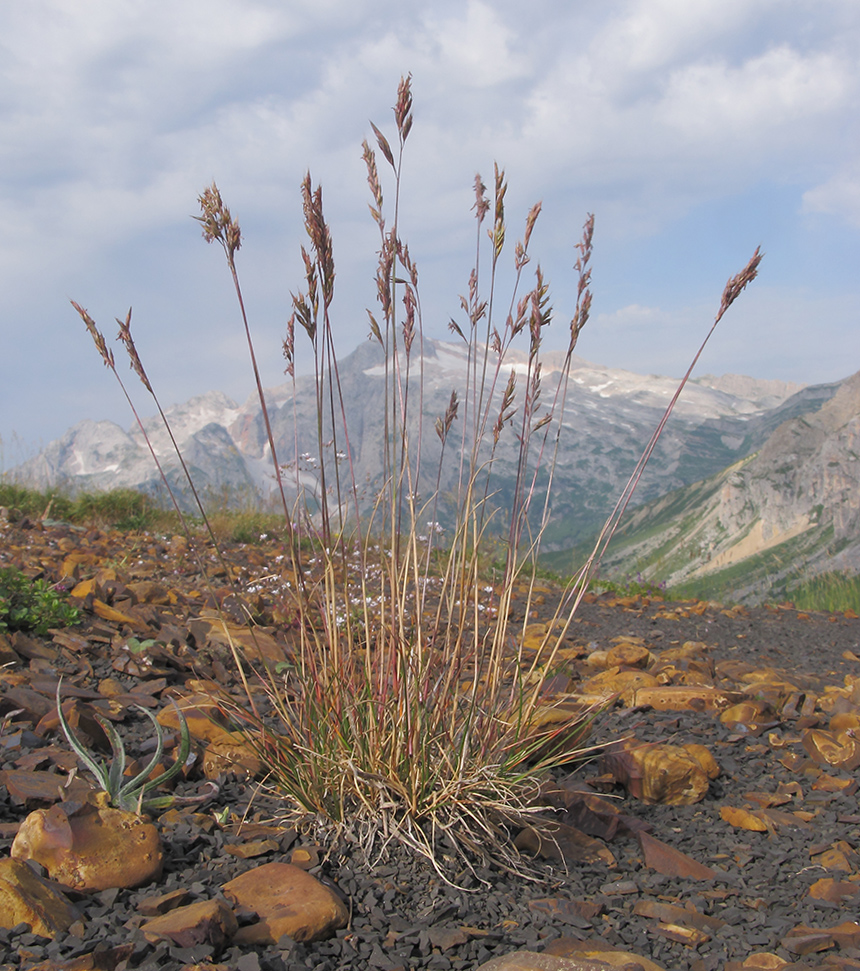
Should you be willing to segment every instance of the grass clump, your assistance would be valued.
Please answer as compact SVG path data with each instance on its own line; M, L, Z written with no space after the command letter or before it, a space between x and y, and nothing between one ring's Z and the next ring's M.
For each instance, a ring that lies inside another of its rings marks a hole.
M72 495L54 489L44 492L14 483L0 483L0 505L16 515L43 521L62 521L78 525L112 528L125 531L139 531L176 526L177 520L145 494L134 489L122 488L99 492L83 492Z
M628 597L637 596L655 600L664 599L667 594L666 582L654 582L638 573L634 576L629 574L610 578L597 577L593 580L591 585L594 592L603 593L608 593L621 597Z
M787 595L798 610L838 612L853 611L860 614L860 576L852 576L836 572L826 572L787 587Z
M62 492L50 491L46 493L11 482L0 482L0 505L15 514L33 519L52 518L71 521L73 506L73 500Z
M82 493L74 499L70 512L70 521L101 526L106 526L125 531L140 531L153 528L163 522L163 511L153 504L152 500L142 493L131 489L116 489L110 491L95 493Z
M80 616L79 611L67 602L64 591L42 579L32 580L15 567L0 568L0 631L15 630L31 632L44 636L50 629L70 626L78 623Z
M371 339L381 356L384 384L379 406L383 433L378 475L372 483L358 482L333 330L335 271L332 236L324 215L322 191L307 174L300 187L307 242L301 249L304 285L295 295L282 349L295 403L297 342L310 345L316 403L313 428L300 427L296 409L291 439L274 440L237 268L242 232L213 183L199 198L204 239L222 248L238 300L275 473L287 559L281 593L295 643L293 656L262 676L270 711L261 713L240 653L233 651L248 690L248 703L231 711L265 762L269 781L292 811L375 837L396 838L435 859L441 837L467 855L504 851L504 822L527 818L546 772L582 759L594 708L561 708L546 684L587 583L653 449L677 393L589 560L558 601L539 644L523 642L538 598L538 553L550 515L553 474L561 440L573 350L590 314L593 217L589 216L575 248L576 302L565 329L566 347L558 383L544 385L541 348L553 315L548 285L538 264L531 273L530 241L542 207L531 207L507 268L502 254L509 253L505 173L496 166L490 192L478 175L475 180L476 259L450 331L461 344L466 365L461 386L452 388L446 408L431 421L424 418L423 329L418 268L400 228L400 196L406 144L413 124L411 83L407 76L398 86L393 142L373 124L376 148L363 144L372 218L378 231L375 309L367 311ZM759 254L727 284L714 326L757 271ZM131 339L129 311L119 335L146 390L153 392ZM113 357L90 315L76 304L104 362L116 374ZM500 492L497 473L503 446L513 455L513 475ZM301 466L299 441L314 440L315 467ZM455 469L453 493L440 487L447 462ZM391 182L387 206L376 154ZM525 364L510 361L514 349L523 349Z

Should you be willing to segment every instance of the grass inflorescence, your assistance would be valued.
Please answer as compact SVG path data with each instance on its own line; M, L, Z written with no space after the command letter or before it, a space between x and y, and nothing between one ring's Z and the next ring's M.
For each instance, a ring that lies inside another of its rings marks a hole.
M363 144L372 219L377 227L376 306L367 311L370 333L383 362L382 441L379 476L370 484L358 481L334 335L335 262L332 235L325 218L322 191L307 174L300 187L306 242L301 251L305 281L294 294L283 347L287 374L296 392L295 363L301 341L311 350L316 405L313 430L294 420L292 441L275 439L262 387L238 269L242 232L214 183L201 193L199 221L206 241L222 247L239 305L273 464L290 581L282 587L283 614L292 618L293 655L275 668L261 673L269 708L261 712L241 652L233 652L248 691L248 703L231 711L265 762L268 780L293 811L340 826L405 842L434 858L440 839L469 855L503 847L505 821L527 817L546 772L582 759L594 709L569 707L563 719L544 717L559 704L546 683L588 581L665 423L664 417L590 559L559 599L540 644L523 645L536 599L537 557L551 510L553 472L560 447L573 351L590 314L593 217L588 216L573 255L577 299L566 327L566 348L559 381L544 385L542 363L544 335L554 316L547 282L529 249L542 206L532 206L514 246L507 218L505 173L496 165L489 191L479 175L474 179L475 261L449 330L463 346L468 367L463 386L452 388L447 406L431 423L424 415L423 351L424 333L418 266L401 229L400 194L413 116L411 80L399 84L392 140L373 124L375 145ZM727 284L715 324L757 272L759 253ZM514 455L513 486L497 499L495 473L502 446ZM129 311L119 335L147 392L154 394L131 338ZM112 354L88 313L76 304L104 362L117 376ZM312 470L300 465L298 444L312 436L318 461ZM454 491L442 494L443 469L454 468ZM522 350L525 363L513 368L510 355Z

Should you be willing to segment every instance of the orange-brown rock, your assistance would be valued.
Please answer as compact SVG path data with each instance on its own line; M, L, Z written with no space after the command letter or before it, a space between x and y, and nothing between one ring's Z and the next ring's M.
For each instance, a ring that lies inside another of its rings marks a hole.
M630 739L607 750L602 757L604 769L612 774L616 781L625 786L630 794L646 803L662 803L670 805L689 805L700 801L708 791L709 778L700 761L680 746L661 744L643 744L634 739Z
M153 581L144 580L135 582L130 582L127 586L127 590L133 594L138 603L162 605L168 605L176 601L175 594L171 599L171 594L163 584Z
M22 923L29 924L33 933L43 937L55 938L66 933L71 924L80 919L79 913L66 897L40 877L25 863L17 859L2 859L0 863L0 927L11 929Z
M247 739L239 732L224 732L221 736L216 738L206 747L203 757L203 774L208 779L215 779L221 775L232 775L244 778L256 778L262 774L262 762Z
M614 854L603 841L590 836L574 827L552 820L544 820L539 828L528 826L521 830L514 841L515 847L522 852L553 860L561 860L567 865L587 863L601 863L609 868L617 866Z
M847 921L829 928L815 928L800 924L788 932L781 942L783 947L795 954L802 955L821 952L837 945L842 948L856 948L860 943L860 924L852 921Z
M825 900L831 903L840 903L844 900L854 897L860 893L860 885L854 882L836 881L829 877L820 879L809 888L809 896L815 899Z
M550 625L543 623L534 623L526 626L523 634L522 647L528 650L537 651L548 648L554 647L558 641L558 637L552 634Z
M645 669L653 659L653 655L641 639L632 639L618 638L616 643L608 649L606 657L607 667L616 666Z
M287 646L278 640L268 631L260 627L249 628L243 625L226 624L227 631L221 619L213 611L202 611L199 619L201 623L209 623L209 628L206 637L210 643L220 644L229 649L231 642L241 654L252 660L260 660L274 665L288 659L290 652Z
M848 771L852 771L860 766L860 741L847 731L836 732L813 729L809 729L804 735L802 744L805 751L814 761L820 764L828 764Z
M585 660L585 664L590 668L606 669L607 665L607 651L602 649L589 652Z
M96 793L92 802L78 805L70 813L68 804L61 804L31 813L22 823L11 849L11 857L22 860L32 859L46 867L51 879L77 891L87 892L118 888L133 888L150 882L160 876L163 860L162 844L156 827L144 817L108 806L106 793Z
M777 678L771 680L747 683L744 692L747 696L766 703L776 711L781 709L788 699L799 694L799 688L794 684Z
M651 898L643 898L634 904L633 913L640 916L654 918L666 924L682 925L709 932L715 932L726 926L726 922L719 918L705 914L697 910L670 904Z
M708 645L702 642L685 641L683 645L678 645L666 648L655 655L654 665L658 666L664 663L670 663L682 665L691 660L706 663L713 671L713 664L706 656Z
M706 746L696 743L689 743L682 746L683 750L696 761L704 771L710 780L714 780L719 777L721 771L718 763Z
M672 652L667 651L660 655L656 659L649 667L650 672L663 684L691 685L705 685L712 686L714 682L714 672L713 665L708 658L681 657L674 659L668 658L664 655Z
M829 728L831 732L838 732L851 730L856 731L860 728L860 711L856 710L836 712L831 716L829 723Z
M785 968L789 967L789 963L773 952L755 952L747 956L743 962L728 962L724 967L723 971L781 971Z
M543 952L529 951L515 951L487 961L479 967L476 971L607 971L611 968L621 971L665 971L662 966L641 955L619 950L600 939L581 941L571 937L563 937L553 941Z
M746 729L752 731L766 725L772 725L778 723L778 718L771 705L766 702L755 699L751 699L732 705L721 712L720 717L721 723L729 727Z
M284 933L300 942L310 942L326 938L347 924L348 911L340 898L311 875L291 864L272 862L245 872L222 887L225 896L239 906L257 913L260 921L239 928L233 939L238 944L276 943Z
M644 857L646 866L651 868L664 875L696 880L713 880L717 875L716 871L686 854L651 836L641 830L637 835Z
M857 858L847 843L841 841L828 848L811 856L811 860L814 865L820 866L826 869L839 871L847 873L853 873L852 860Z
M168 940L180 947L193 947L200 944L207 944L219 949L232 938L238 927L237 920L230 907L221 900L206 900L178 907L141 925L141 930L149 941Z
M518 951L492 959L479 966L475 971L608 971L613 968L617 971L664 971L663 966L658 965L649 959L633 953L617 950L608 950L593 946L590 950L572 951L565 956L542 952ZM579 942L587 946L593 942Z
M720 810L720 815L723 820L733 827L751 831L762 832L767 831L767 825L763 819L754 813L742 808L727 806L723 806Z
M659 710L720 710L738 702L742 697L741 693L726 691L708 684L684 684L682 685L661 685L654 687L642 687L637 689L632 702L635 706L646 705Z
M658 680L648 672L636 669L620 669L615 665L584 681L579 688L584 695L596 695L604 697L609 697L616 694L620 696L625 705L630 706L637 691L643 688L658 686Z
M193 737L209 742L223 739L227 733L225 728L226 718L216 702L207 694L191 694L174 699L185 718L190 733ZM179 727L179 717L173 705L168 705L158 714L157 719L160 725L178 731Z

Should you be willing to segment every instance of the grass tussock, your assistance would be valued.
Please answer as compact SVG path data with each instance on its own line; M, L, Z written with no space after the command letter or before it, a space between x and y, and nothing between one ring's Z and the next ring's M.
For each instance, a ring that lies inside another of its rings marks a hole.
M118 489L102 492L84 492L73 495L54 490L44 492L13 483L0 483L0 507L6 508L11 516L26 517L32 520L49 520L69 522L76 525L114 528L125 531L150 530L177 528L178 520L143 493L130 489Z
M852 611L860 613L860 576L852 576L836 572L826 572L787 586L786 595L798 610L839 612Z
M334 337L335 260L332 236L324 214L322 189L307 175L300 186L306 243L300 250L305 280L292 297L292 310L283 343L286 372L296 391L295 360L302 341L314 360L316 465L310 470L298 461L300 438L308 431L295 420L292 445L273 436L238 272L242 233L214 184L201 193L199 222L206 240L222 249L237 297L276 477L282 532L289 561L279 590L295 646L292 656L262 677L270 711L262 711L250 686L251 673L237 650L234 657L248 688L248 702L232 711L266 764L269 782L295 812L410 844L433 859L440 835L467 854L501 849L505 822L532 813L534 796L546 772L582 759L594 709L565 708L563 717L546 681L589 579L662 429L660 425L590 560L561 597L539 644L523 644L536 602L537 558L551 511L553 471L560 447L573 351L590 314L593 217L588 216L573 252L577 299L565 326L566 349L559 382L545 385L541 362L546 329L554 318L548 285L529 248L542 206L530 208L515 243L506 217L506 174L496 166L489 190L478 175L474 181L475 259L450 332L461 342L467 364L463 386L452 388L446 408L431 423L425 418L422 346L424 339L418 268L401 229L400 197L408 137L413 125L411 79L401 79L391 141L373 124L375 147L363 145L372 219L377 227L376 307L366 310L370 333L383 359L382 443L377 480L358 483ZM498 504L495 474L502 441L513 446L513 485ZM715 324L757 272L759 254L727 285ZM119 335L146 390L155 396L132 342L129 311ZM105 340L85 310L75 304L105 363L121 382ZM456 471L454 493L441 494L442 470L448 462ZM525 365L511 366L512 350L524 351ZM213 540L217 533L200 504L200 514ZM249 535L263 525L250 516Z

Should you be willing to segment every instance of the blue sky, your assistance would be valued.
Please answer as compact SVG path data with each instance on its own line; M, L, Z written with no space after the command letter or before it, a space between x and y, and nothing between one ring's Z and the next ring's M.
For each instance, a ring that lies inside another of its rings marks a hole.
M407 143L401 229L419 266L426 333L442 339L465 291L474 250L472 179L478 171L490 185L494 160L508 173L509 259L530 204L544 201L531 249L551 283L559 347L574 303L573 249L587 212L595 213L594 311L577 350L588 360L646 373L681 374L713 317L724 284L761 244L766 253L760 276L720 325L699 372L732 372L811 383L842 378L860 369L860 8L856 0L531 0L431 0L422 4L375 0L29 0L0 6L0 332L0 432L6 469L83 418L110 418L128 427L132 415L68 301L78 300L112 338L115 318L134 306L133 328L146 368L165 405L217 387L242 401L252 389L241 327L221 251L205 245L193 220L197 196L214 178L244 232L239 264L265 384L283 381L281 348L291 291L302 286L300 180L307 169L322 186L338 272L334 312L340 346L346 352L367 338L365 307L373 307L375 228L369 217L361 141L372 136L370 119L391 135L397 80L412 72L415 125Z

